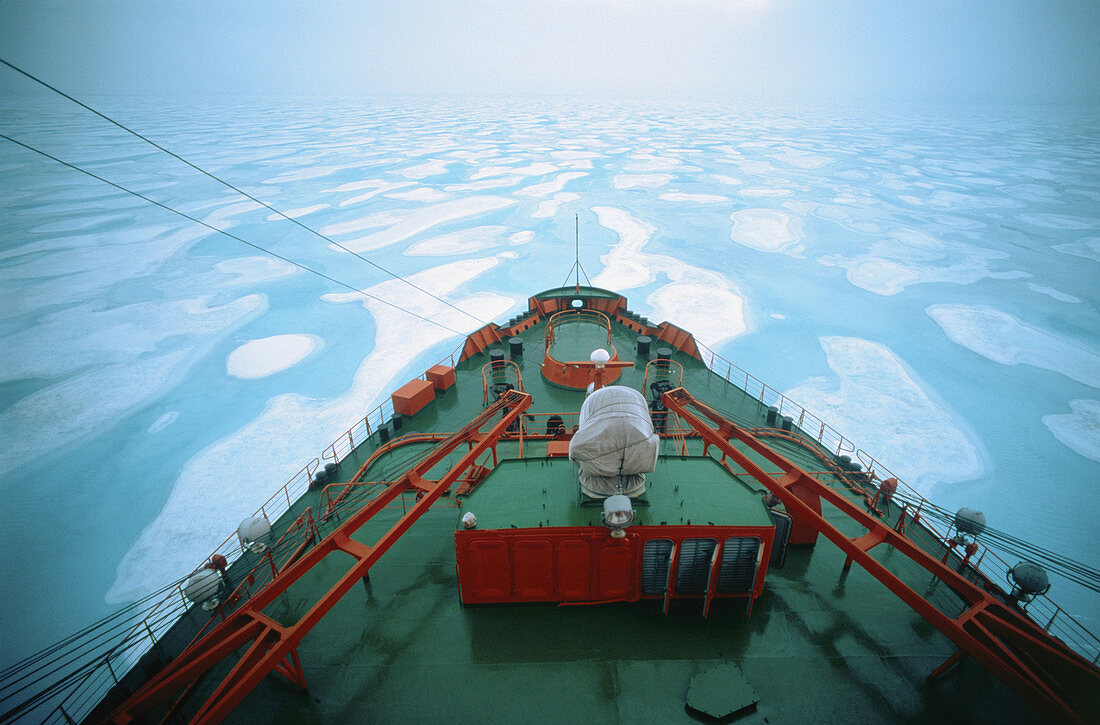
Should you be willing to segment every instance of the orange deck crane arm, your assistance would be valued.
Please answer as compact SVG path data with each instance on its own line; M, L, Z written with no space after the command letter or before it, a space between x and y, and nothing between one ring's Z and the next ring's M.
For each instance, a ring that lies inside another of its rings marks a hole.
M192 718L192 723L208 723L220 721L273 669L304 689L305 684L296 649L302 639L352 587L366 576L370 568L486 450L495 447L498 440L531 404L531 395L512 390L470 421L466 426L438 446L298 560L281 571L266 586L202 638L198 640L114 710L107 721L122 724L135 721L247 644L248 648ZM354 558L349 569L295 624L283 626L263 614L262 610L324 558L338 549ZM425 493L374 545L367 545L350 537L400 494L415 487ZM462 444L469 444L469 449L437 482L425 482L424 475ZM481 429L496 418L494 425L483 433Z
M846 567L856 562L961 648L946 664L956 662L964 652L975 659L1042 712L1057 719L1075 722L1097 721L1099 705L1095 694L1100 688L1100 670L1043 629L918 546L912 540L861 509L837 491L806 472L719 413L696 400L682 387L663 394L661 402L698 433L706 445L713 446L780 499L794 521L791 541L796 544L795 533L800 531L803 543L812 543L819 532L847 554ZM945 583L963 600L967 608L955 618L941 611L868 553L871 548L884 542ZM821 511L822 500L831 504L868 531L864 535L850 538L826 520ZM769 473L743 451L731 444L734 439L781 471L778 476Z

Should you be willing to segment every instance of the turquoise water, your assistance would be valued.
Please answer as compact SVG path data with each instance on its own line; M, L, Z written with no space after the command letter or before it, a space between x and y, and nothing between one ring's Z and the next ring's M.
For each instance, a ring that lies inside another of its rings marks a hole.
M918 108L837 112L705 106L656 107L543 100L315 102L286 99L188 101L111 98L92 103L181 155L486 320L507 318L524 307L529 293L561 284L572 262L574 214L579 214L582 265L593 282L623 292L641 315L680 323L721 354L813 410L940 505L982 509L994 526L1096 566L1100 460L1100 115L1054 108ZM3 661L23 656L167 581L183 576L301 466L396 387L454 349L461 338L355 295L6 142L0 144L0 361L0 449L3 453ZM478 324L384 277L379 271L242 199L84 111L45 98L0 95L2 132L464 333ZM1088 593L1057 577L1051 595L1098 629ZM301 358L275 343L256 361L241 346L285 334L312 351Z

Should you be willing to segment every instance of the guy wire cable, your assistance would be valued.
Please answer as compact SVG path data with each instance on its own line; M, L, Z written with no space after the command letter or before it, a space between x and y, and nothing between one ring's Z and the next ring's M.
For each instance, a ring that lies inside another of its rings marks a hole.
M244 244L250 247L349 290L355 293L374 300L460 336L465 334L448 326L357 288L317 270L246 240L227 231L218 228L199 219L91 172L4 134L0 133L1 138L109 185L207 228Z
M484 325L489 323L421 287L402 276L395 273L295 219L219 177L211 173L128 127L4 59L0 57L0 63L78 105L132 135L151 145L195 170L242 195L272 212L344 251L360 259L381 271Z

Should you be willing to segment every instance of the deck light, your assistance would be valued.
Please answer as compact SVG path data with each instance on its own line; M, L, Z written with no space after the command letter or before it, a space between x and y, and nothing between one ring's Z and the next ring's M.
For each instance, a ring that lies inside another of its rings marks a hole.
M184 594L191 602L199 604L204 611L210 611L216 608L220 602L219 595L222 583L218 572L208 569L203 569L193 574L189 579L184 589Z
M581 299L573 299L570 304L573 309L580 309L584 307L584 301Z
M271 533L271 526L264 515L257 515L243 520L239 526L237 532L241 546L255 553L261 553L268 549L267 541Z
M603 523L610 529L612 538L625 538L625 528L633 522L635 515L630 498L623 494L615 494L605 499L603 507Z

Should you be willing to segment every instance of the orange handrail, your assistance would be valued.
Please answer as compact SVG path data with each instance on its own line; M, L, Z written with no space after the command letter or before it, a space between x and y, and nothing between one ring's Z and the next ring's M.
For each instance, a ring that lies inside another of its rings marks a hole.
M655 382L659 379L666 379L673 383L672 387L675 388L681 387L682 383L684 370L682 364L676 361L659 359L650 361L646 366L641 391L644 397L647 395L648 386L651 370Z
M545 329L544 340L547 352L554 341L556 327L567 324L584 322L595 323L606 329L606 342L611 345L611 324L607 315L597 310L581 309L577 310L563 310L553 314L548 321Z
M182 652L114 710L108 718L118 722L136 720L246 645L248 652L235 663L193 718L197 722L221 721L269 671L279 671L301 687L305 687L296 658L297 644L328 611L369 572L370 568L446 490L484 453L495 446L499 436L529 408L531 396L512 390L402 475L401 479L344 522L295 563L279 572L272 581L200 641ZM264 615L262 610L335 550L349 554L353 562L336 584L310 607L307 613L292 625L284 626ZM396 524L371 546L350 538L381 509L407 490L456 449L469 442L469 449ZM284 658L294 658L294 669L280 669ZM507 408L502 419L496 416Z
M487 405L491 402L489 394L491 386L495 384L512 384L514 389L524 392L522 376L520 369L513 361L499 360L484 364L481 369L481 375L483 387L483 405Z
M1042 627L912 542L909 538L864 511L834 489L816 479L716 411L694 399L682 388L664 394L661 401L701 434L707 443L714 446L781 500L794 520L791 542L799 531L804 543L812 543L820 532L847 555L845 571L854 561L973 658L1043 712L1057 719L1083 722L1091 708L1088 699L1100 683L1100 671L1063 642L1047 633ZM883 542L948 586L965 605L963 613L953 616L940 610L869 553L870 549ZM849 537L821 513L823 500L868 532L862 536ZM780 474L770 474L746 453L731 444L733 438L769 464L780 468ZM1072 692L1059 684L1071 681L1081 683ZM956 655L932 674L937 676L960 655Z

